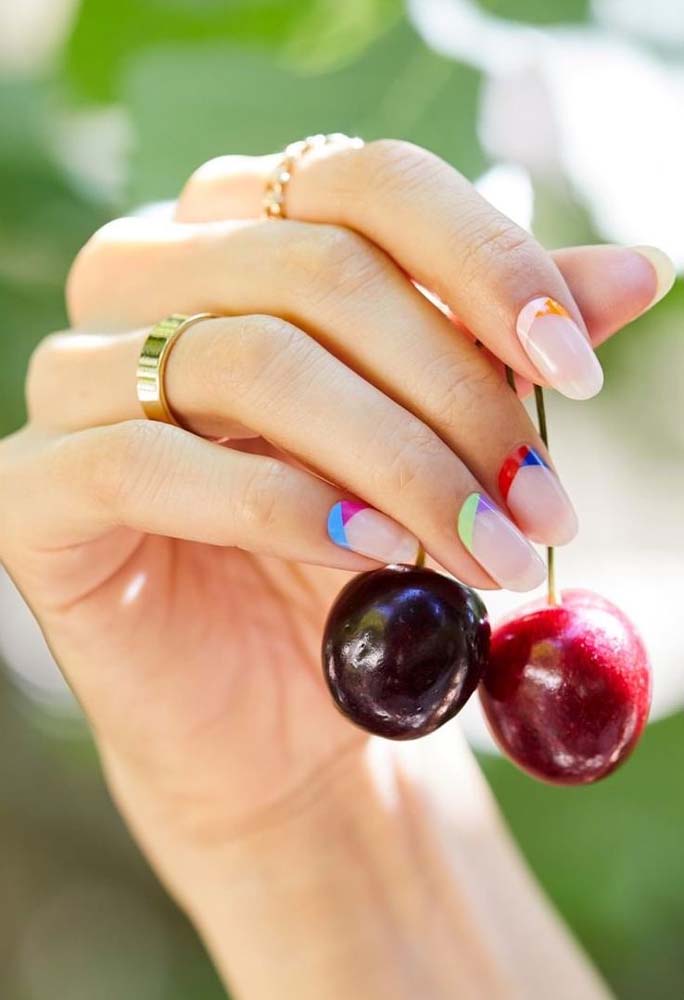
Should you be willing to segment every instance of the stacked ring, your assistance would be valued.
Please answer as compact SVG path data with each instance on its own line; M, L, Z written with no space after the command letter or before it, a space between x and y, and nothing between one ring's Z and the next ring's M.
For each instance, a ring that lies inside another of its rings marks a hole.
M352 138L342 133L332 133L328 134L317 134L289 144L280 155L273 171L267 180L263 201L263 216L270 219L286 219L285 204L285 195L287 186L291 178L294 165L308 153L328 145L337 145L341 148L361 148L364 144L363 140L357 137Z

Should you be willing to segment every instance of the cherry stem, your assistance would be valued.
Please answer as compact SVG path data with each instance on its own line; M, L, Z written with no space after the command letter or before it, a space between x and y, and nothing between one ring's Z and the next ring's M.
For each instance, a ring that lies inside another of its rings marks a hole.
M535 384L534 389L535 402L539 431L541 438L548 451L548 431L543 388ZM547 547L547 582L548 604L555 605L559 603L556 589L555 570L555 552L553 547Z
M543 388L535 384L534 391L539 433L544 444L548 451L548 431ZM547 547L546 551L547 573L547 597L549 605L555 605L559 603L556 587L555 568L555 551L553 547ZM515 377L512 369L507 365L505 369L507 382L511 389L516 393Z
M419 541L419 546L415 561L416 568L421 568L425 565L426 553L423 544Z

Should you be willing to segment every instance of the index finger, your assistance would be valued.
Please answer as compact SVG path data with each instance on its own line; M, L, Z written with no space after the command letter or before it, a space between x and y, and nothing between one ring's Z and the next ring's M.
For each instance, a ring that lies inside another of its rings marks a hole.
M520 375L534 382L547 382L571 399L587 399L600 391L604 377L588 336L582 315L556 263L535 239L491 206L459 172L430 152L400 140L379 140L360 148L326 146L311 151L296 162L286 189L286 211L291 218L342 225L357 230L383 248L413 279L436 293L485 346ZM182 222L259 215L267 181L278 157L221 157L202 166L189 181L178 203L177 216Z

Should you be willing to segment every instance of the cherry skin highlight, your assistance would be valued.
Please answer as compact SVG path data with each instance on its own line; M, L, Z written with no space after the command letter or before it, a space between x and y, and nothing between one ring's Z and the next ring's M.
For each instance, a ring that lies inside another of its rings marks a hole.
M623 762L639 739L647 720L651 693L651 675L645 648L632 623L619 609L600 596L585 590L564 591L559 605L532 605L504 621L493 632L489 659L480 688L481 701L493 735L503 752L525 771L541 780L562 785L588 784L605 777Z
M488 655L490 632L485 605L475 593L452 579L428 569L402 565L395 565L357 575L340 592L329 614L323 634L323 673L336 705L351 721L373 734L396 739L412 739L428 734L455 716L477 687Z

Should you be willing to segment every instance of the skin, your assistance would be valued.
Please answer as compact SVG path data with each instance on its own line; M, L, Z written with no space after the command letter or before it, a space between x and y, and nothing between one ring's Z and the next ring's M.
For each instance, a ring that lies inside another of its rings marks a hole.
M357 152L311 157L294 173L287 208L297 222L254 222L271 158L231 158L209 164L187 183L172 222L122 222L97 233L76 261L67 290L74 332L49 336L32 359L27 384L29 423L0 444L0 556L31 607L90 720L110 788L153 867L198 928L235 996L251 998L446 997L473 997L606 997L605 990L538 892L504 829L484 784L453 724L426 743L399 745L369 740L337 714L321 681L319 645L326 609L351 572L378 564L332 543L324 532L324 513L335 500L355 492L415 533L445 568L478 587L494 583L459 542L453 527L458 498L482 480L496 496L496 472L508 446L523 439L542 447L500 369L503 359L526 381L537 377L511 330L517 308L540 291L557 296L597 344L649 306L657 291L654 271L616 248L575 248L550 255L476 196L465 180L429 153L384 141ZM142 420L132 373L147 327L168 312L229 312L233 318L199 323L179 339L168 365L168 398L187 429ZM457 323L426 301L404 275L407 271L459 313ZM451 380L420 381L420 372L438 356L447 359ZM233 436L225 448L201 439L202 434ZM349 282L330 281L331 266L345 269ZM370 208L363 220L353 215L360 196ZM412 355L397 363L396 338Z

